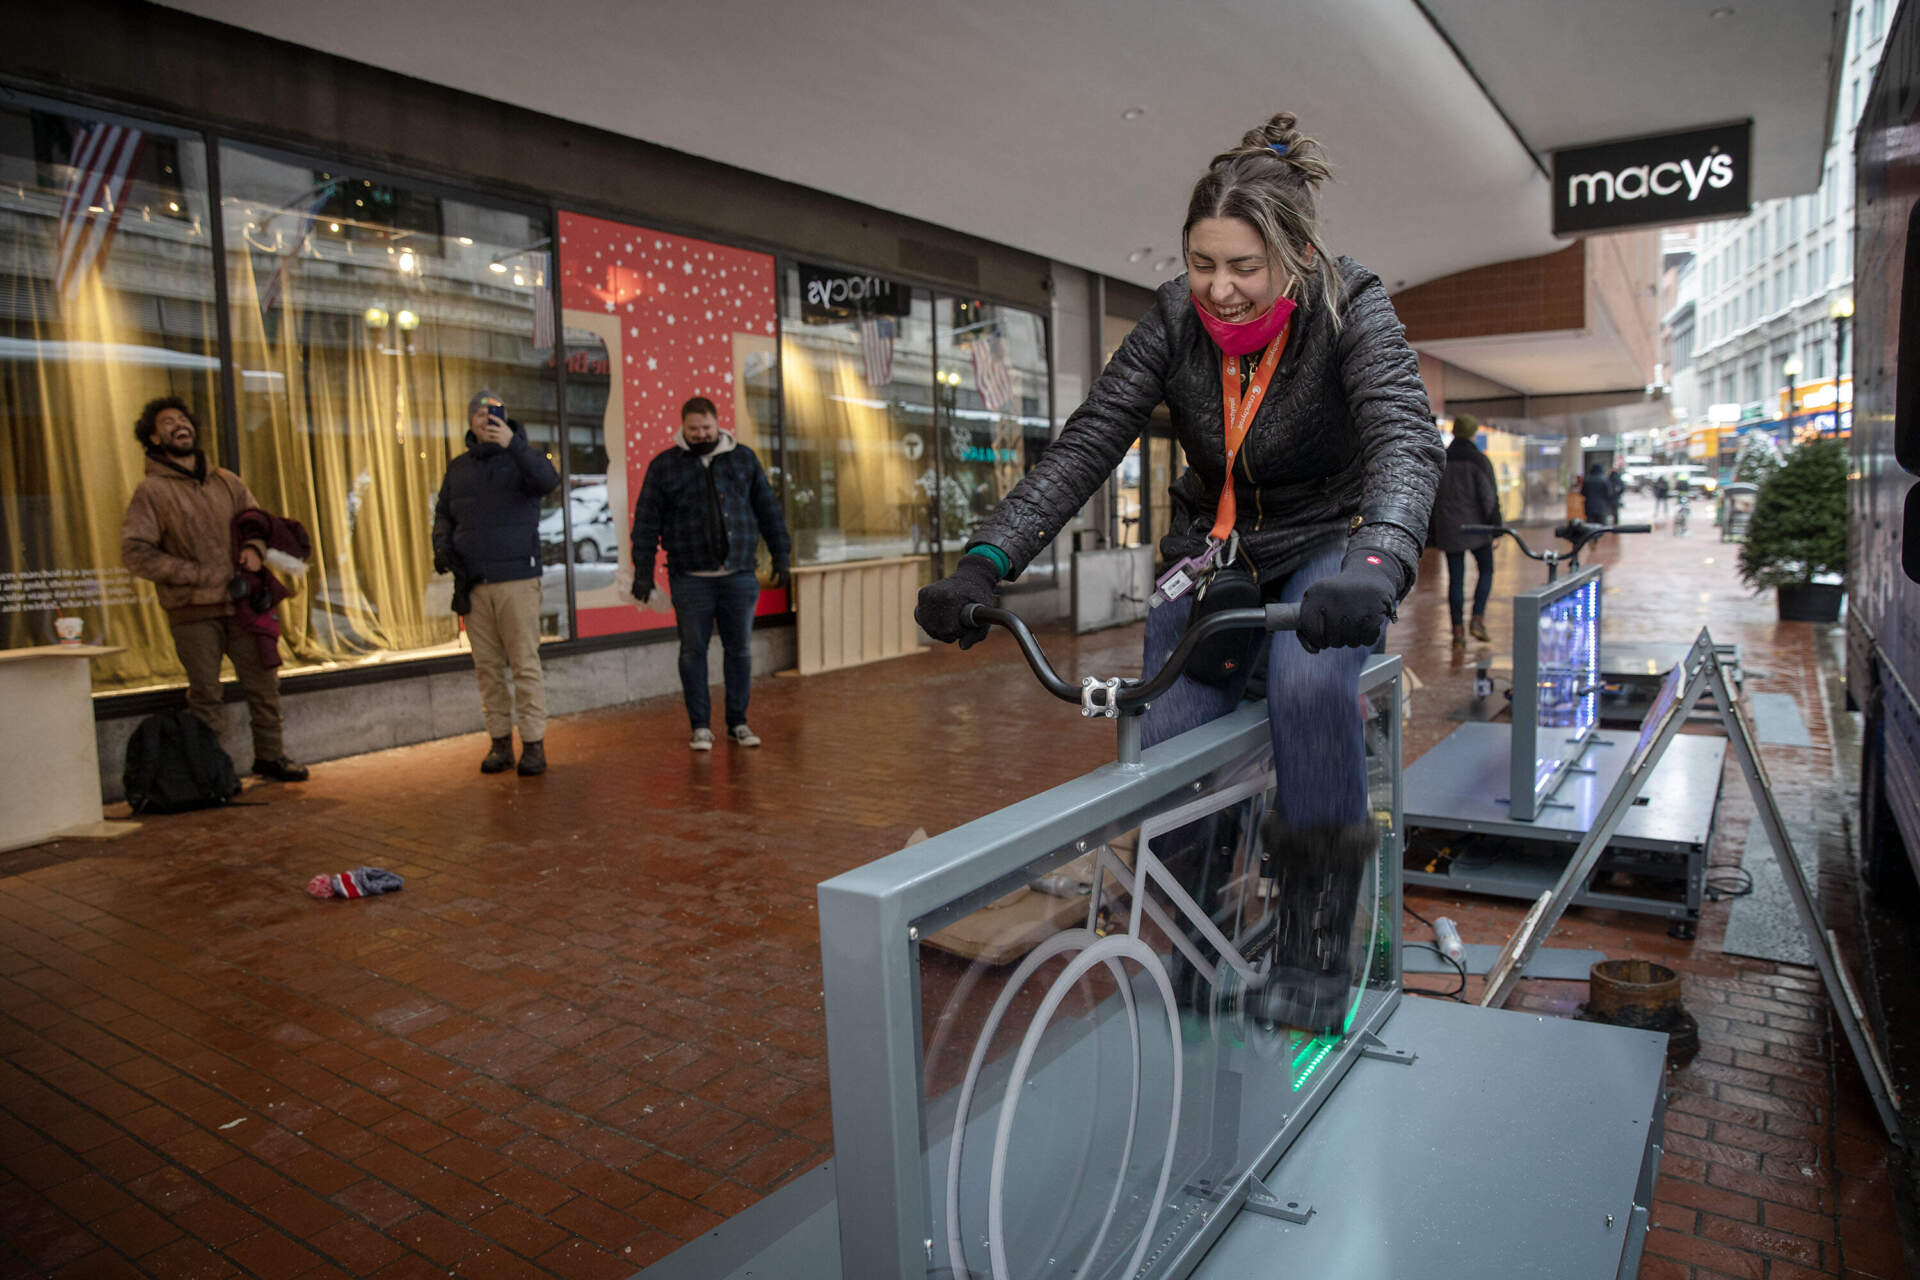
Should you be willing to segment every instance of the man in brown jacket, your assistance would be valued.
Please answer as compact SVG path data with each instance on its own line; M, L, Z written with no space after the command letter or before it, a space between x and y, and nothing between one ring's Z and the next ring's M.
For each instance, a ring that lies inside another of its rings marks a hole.
M253 772L270 780L304 782L310 771L285 755L276 668L263 665L253 635L238 625L228 587L237 570L232 525L239 512L259 506L239 476L209 463L197 440L198 424L187 404L175 396L150 400L137 421L135 433L147 454L146 475L135 491L123 521L121 559L131 573L156 583L159 602L167 613L176 652L188 678L188 711L219 734L222 657L230 658L249 707L254 750Z

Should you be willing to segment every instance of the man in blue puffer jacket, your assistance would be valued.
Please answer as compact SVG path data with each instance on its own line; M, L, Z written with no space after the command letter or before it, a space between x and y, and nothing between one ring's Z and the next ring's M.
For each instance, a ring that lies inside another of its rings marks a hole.
M538 529L541 498L559 485L559 476L544 452L531 445L522 426L507 417L501 397L484 388L470 397L467 452L450 460L436 504L432 542L436 572L456 574L455 612L465 613L486 726L492 742L480 770L491 775L515 766L512 733L517 718L523 747L516 772L527 777L545 772L544 738L546 711L539 653L542 569Z
M760 586L754 572L757 541L767 542L776 583L786 580L791 545L778 502L755 453L721 428L713 401L696 395L681 408L682 429L674 445L650 461L635 508L632 535L635 600L645 603L654 589L653 572L657 548L665 546L670 591L680 643L679 671L692 728L690 747L697 752L712 750L707 655L716 620L722 637L727 735L734 744L753 748L761 742L745 722L751 675L751 628Z

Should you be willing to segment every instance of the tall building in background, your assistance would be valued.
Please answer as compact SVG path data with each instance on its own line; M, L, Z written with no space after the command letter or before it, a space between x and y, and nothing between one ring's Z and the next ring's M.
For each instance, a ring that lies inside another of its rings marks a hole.
M1818 193L1760 203L1743 219L1702 224L1695 255L1678 265L1673 308L1665 318L1673 372L1676 419L1671 446L1684 434L1693 461L1729 464L1741 431L1766 428L1787 444L1797 435L1843 433L1851 417L1851 377L1833 378L1850 357L1854 208L1853 142L1855 130L1895 6L1886 0L1859 0L1850 16L1834 126ZM1791 383L1794 403L1790 411L1785 400Z

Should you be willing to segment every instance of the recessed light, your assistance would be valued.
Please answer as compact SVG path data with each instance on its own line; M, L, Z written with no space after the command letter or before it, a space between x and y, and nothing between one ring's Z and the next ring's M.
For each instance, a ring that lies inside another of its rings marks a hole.
M1177 258L1169 256L1161 259L1153 264L1152 269L1157 272L1164 272L1173 268L1177 263Z
M1721 6L1710 10L1709 15L1710 19L1717 20L1722 20L1734 16L1735 12L1734 8L1729 6Z
M1144 247L1131 252L1128 256L1129 263L1137 263L1147 258L1152 252L1151 247Z
M1143 107L1136 106L1127 108L1124 112L1122 118L1126 121L1133 121L1142 117L1147 110Z

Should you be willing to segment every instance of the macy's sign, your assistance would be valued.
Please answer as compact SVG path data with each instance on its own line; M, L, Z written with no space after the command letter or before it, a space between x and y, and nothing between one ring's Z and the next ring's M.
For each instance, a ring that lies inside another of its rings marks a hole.
M1688 202L1697 201L1704 187L1720 191L1731 185L1735 176L1732 156L1724 154L1713 154L1694 160L1667 161L1652 165L1634 165L1615 171L1606 169L1576 174L1568 180L1566 200L1570 207L1603 202L1640 200L1650 195L1663 197L1678 195L1684 188Z

